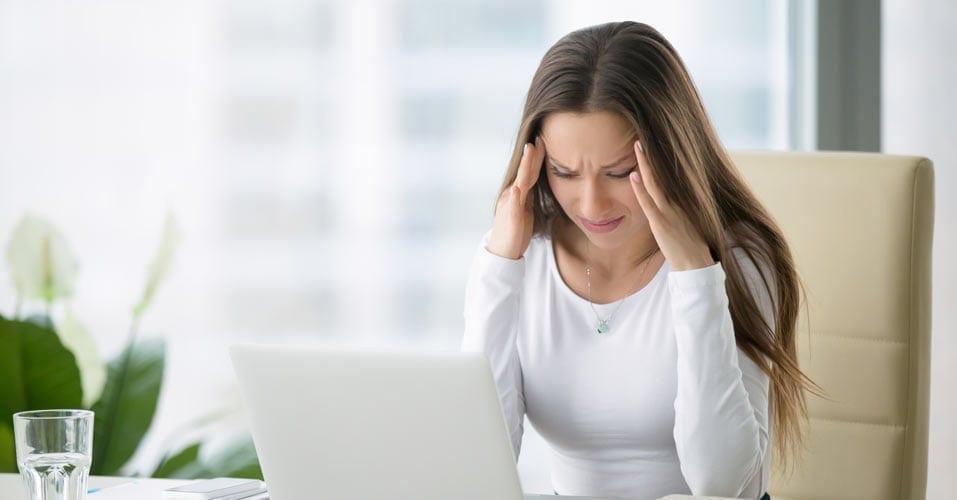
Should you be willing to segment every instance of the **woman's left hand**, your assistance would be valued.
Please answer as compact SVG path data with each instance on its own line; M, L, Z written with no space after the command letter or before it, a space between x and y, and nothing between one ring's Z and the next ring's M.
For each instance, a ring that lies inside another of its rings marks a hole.
M640 143L636 141L633 145L638 161L639 172L634 172L629 176L632 188L648 220L655 239L672 270L683 271L702 268L714 265L708 246L680 207L668 203L665 196L653 175L653 171L646 158Z

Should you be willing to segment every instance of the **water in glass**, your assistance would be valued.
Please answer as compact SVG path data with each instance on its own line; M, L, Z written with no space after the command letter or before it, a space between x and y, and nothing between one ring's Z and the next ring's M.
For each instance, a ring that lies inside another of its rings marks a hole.
M86 498L87 482L91 461L88 456L78 453L48 453L28 455L20 465L21 474L33 499L77 499Z
M41 410L14 414L14 423L18 466L31 500L85 500L87 496L87 484L92 458L93 413L85 410Z

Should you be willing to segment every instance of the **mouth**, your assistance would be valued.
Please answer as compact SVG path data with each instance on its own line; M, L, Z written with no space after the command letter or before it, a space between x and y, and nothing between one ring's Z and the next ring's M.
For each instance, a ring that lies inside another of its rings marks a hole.
M625 216L621 216L616 218L597 221L593 221L580 217L579 219L584 227L589 231L595 233L607 233L616 229Z

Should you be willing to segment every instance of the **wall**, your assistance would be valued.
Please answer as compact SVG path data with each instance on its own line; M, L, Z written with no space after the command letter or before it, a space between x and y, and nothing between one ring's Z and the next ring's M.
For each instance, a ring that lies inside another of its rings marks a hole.
M919 1L885 0L882 11L882 85L882 144L884 153L921 155L933 160L935 168L936 203L933 274L933 325L929 463L927 498L947 498L957 489L957 441L957 399L954 389L957 384L957 337L953 334L957 325L957 267L953 258L957 253L957 202L957 137L953 124L957 111L957 100L953 90L957 75L957 58L953 55L957 45L957 3L945 0Z

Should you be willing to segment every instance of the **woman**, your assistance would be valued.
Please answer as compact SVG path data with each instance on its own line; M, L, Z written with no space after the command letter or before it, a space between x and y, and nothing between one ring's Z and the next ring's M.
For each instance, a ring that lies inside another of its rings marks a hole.
M516 456L519 452L525 415L549 444L552 484L558 494L651 499L672 493L759 498L766 497L773 436L774 449L783 459L799 445L805 410L804 390L812 385L798 368L794 338L800 288L790 253L779 228L740 177L716 135L680 57L659 32L644 24L622 21L588 28L566 35L545 54L530 86L514 153L496 206L493 226L475 256L466 293L464 350L485 352L491 363Z

